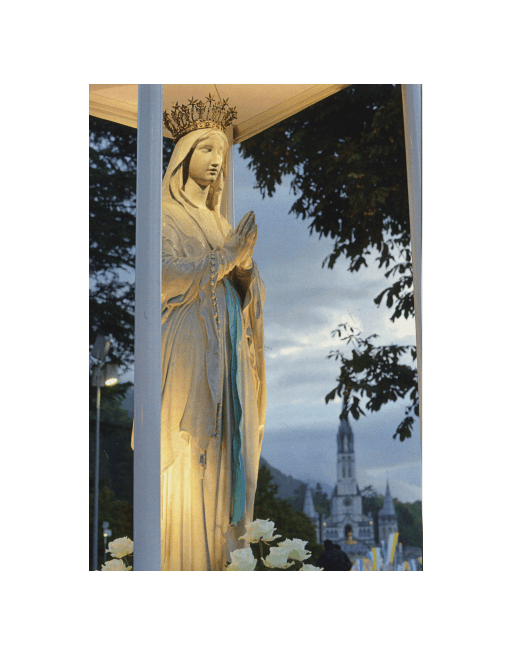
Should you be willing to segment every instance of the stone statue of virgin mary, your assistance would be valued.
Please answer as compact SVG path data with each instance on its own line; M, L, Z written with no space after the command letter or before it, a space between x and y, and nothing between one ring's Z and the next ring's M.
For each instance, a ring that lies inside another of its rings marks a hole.
M251 522L265 418L266 390L264 363L264 336L262 310L265 298L265 289L252 256L257 237L254 212L246 213L234 231L219 211L226 171L228 141L221 126L205 127L198 120L176 143L163 183L162 314L161 481L161 570L224 570L231 551L248 545L238 538L244 535L246 523Z

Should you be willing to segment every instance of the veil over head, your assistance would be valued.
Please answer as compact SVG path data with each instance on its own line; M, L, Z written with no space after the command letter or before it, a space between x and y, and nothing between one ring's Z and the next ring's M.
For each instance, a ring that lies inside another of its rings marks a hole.
M217 178L211 186L206 203L208 208L215 213L216 218L220 218L220 206L226 173L228 142L226 135L220 130L208 128L193 131L180 138L175 147L163 181L162 192L162 200L164 210L167 203L171 201L177 202L190 214L194 215L198 208L185 192L185 185L187 181L184 177L184 166L188 157L197 145L213 134L221 135L225 143L225 149L221 169Z

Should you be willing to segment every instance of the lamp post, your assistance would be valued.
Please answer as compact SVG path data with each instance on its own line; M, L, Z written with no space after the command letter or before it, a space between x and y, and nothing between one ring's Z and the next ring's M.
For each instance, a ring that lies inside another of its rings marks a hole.
M117 369L116 365L111 363L105 364L105 359L110 347L110 342L106 337L98 336L93 347L92 354L98 361L97 365L93 368L93 385L97 387L96 412L96 432L95 455L94 493L93 510L93 570L98 571L98 516L99 494L99 457L100 435L100 416L101 386L113 386L118 382L117 377Z

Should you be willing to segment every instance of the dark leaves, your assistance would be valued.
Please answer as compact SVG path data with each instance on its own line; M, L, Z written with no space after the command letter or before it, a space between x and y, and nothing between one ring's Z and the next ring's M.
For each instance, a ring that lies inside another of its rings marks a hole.
M347 324L341 324L332 334L339 336L346 347L351 347L349 355L339 350L331 352L329 356L339 361L341 367L336 387L325 396L326 403L335 400L336 396L343 398L343 406L341 417L347 419L350 415L356 420L365 415L365 410L376 413L385 405L408 397L411 402L405 411L406 417L397 428L393 437L399 436L401 441L411 437L414 420L412 414L418 417L418 408L419 404L416 366L405 363L405 355L410 354L414 362L416 358L416 346L401 346L397 345L377 346L373 342L379 335L373 334L366 338L362 338L359 332Z
M123 372L133 363L134 327L134 292L133 273L135 262L135 206L137 154L137 133L135 129L91 116L89 141L90 173L89 220L90 238L89 262L90 270L90 344L93 344L97 333L112 337L112 344L108 359L118 364ZM164 158L169 160L172 149L169 140L164 139Z
M374 251L378 251L380 266L388 268L394 261L389 242L392 237L395 246L408 250L410 246L409 224L402 102L400 85L353 85L291 117L240 145L243 157L249 159L249 166L255 173L257 184L263 195L272 195L285 175L292 175L292 187L297 195L290 212L309 222L310 231L333 240L333 251L324 263L331 269L340 257L347 257L350 271L357 271L368 265L367 258ZM402 304L401 311L408 308L408 304Z

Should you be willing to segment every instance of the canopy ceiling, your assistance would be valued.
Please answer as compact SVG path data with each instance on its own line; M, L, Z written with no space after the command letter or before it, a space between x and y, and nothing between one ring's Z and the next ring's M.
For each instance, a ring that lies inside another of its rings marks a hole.
M241 142L328 96L348 86L347 84L326 85L296 84L231 84L203 85L199 84L179 85L163 84L163 109L170 109L174 101L185 104L190 98L203 99L210 93L214 97L220 99L229 98L229 105L237 107L238 116L234 124L234 143ZM101 85L90 84L89 89L89 114L136 128L137 122L138 84L109 84ZM171 135L164 127L164 136Z

